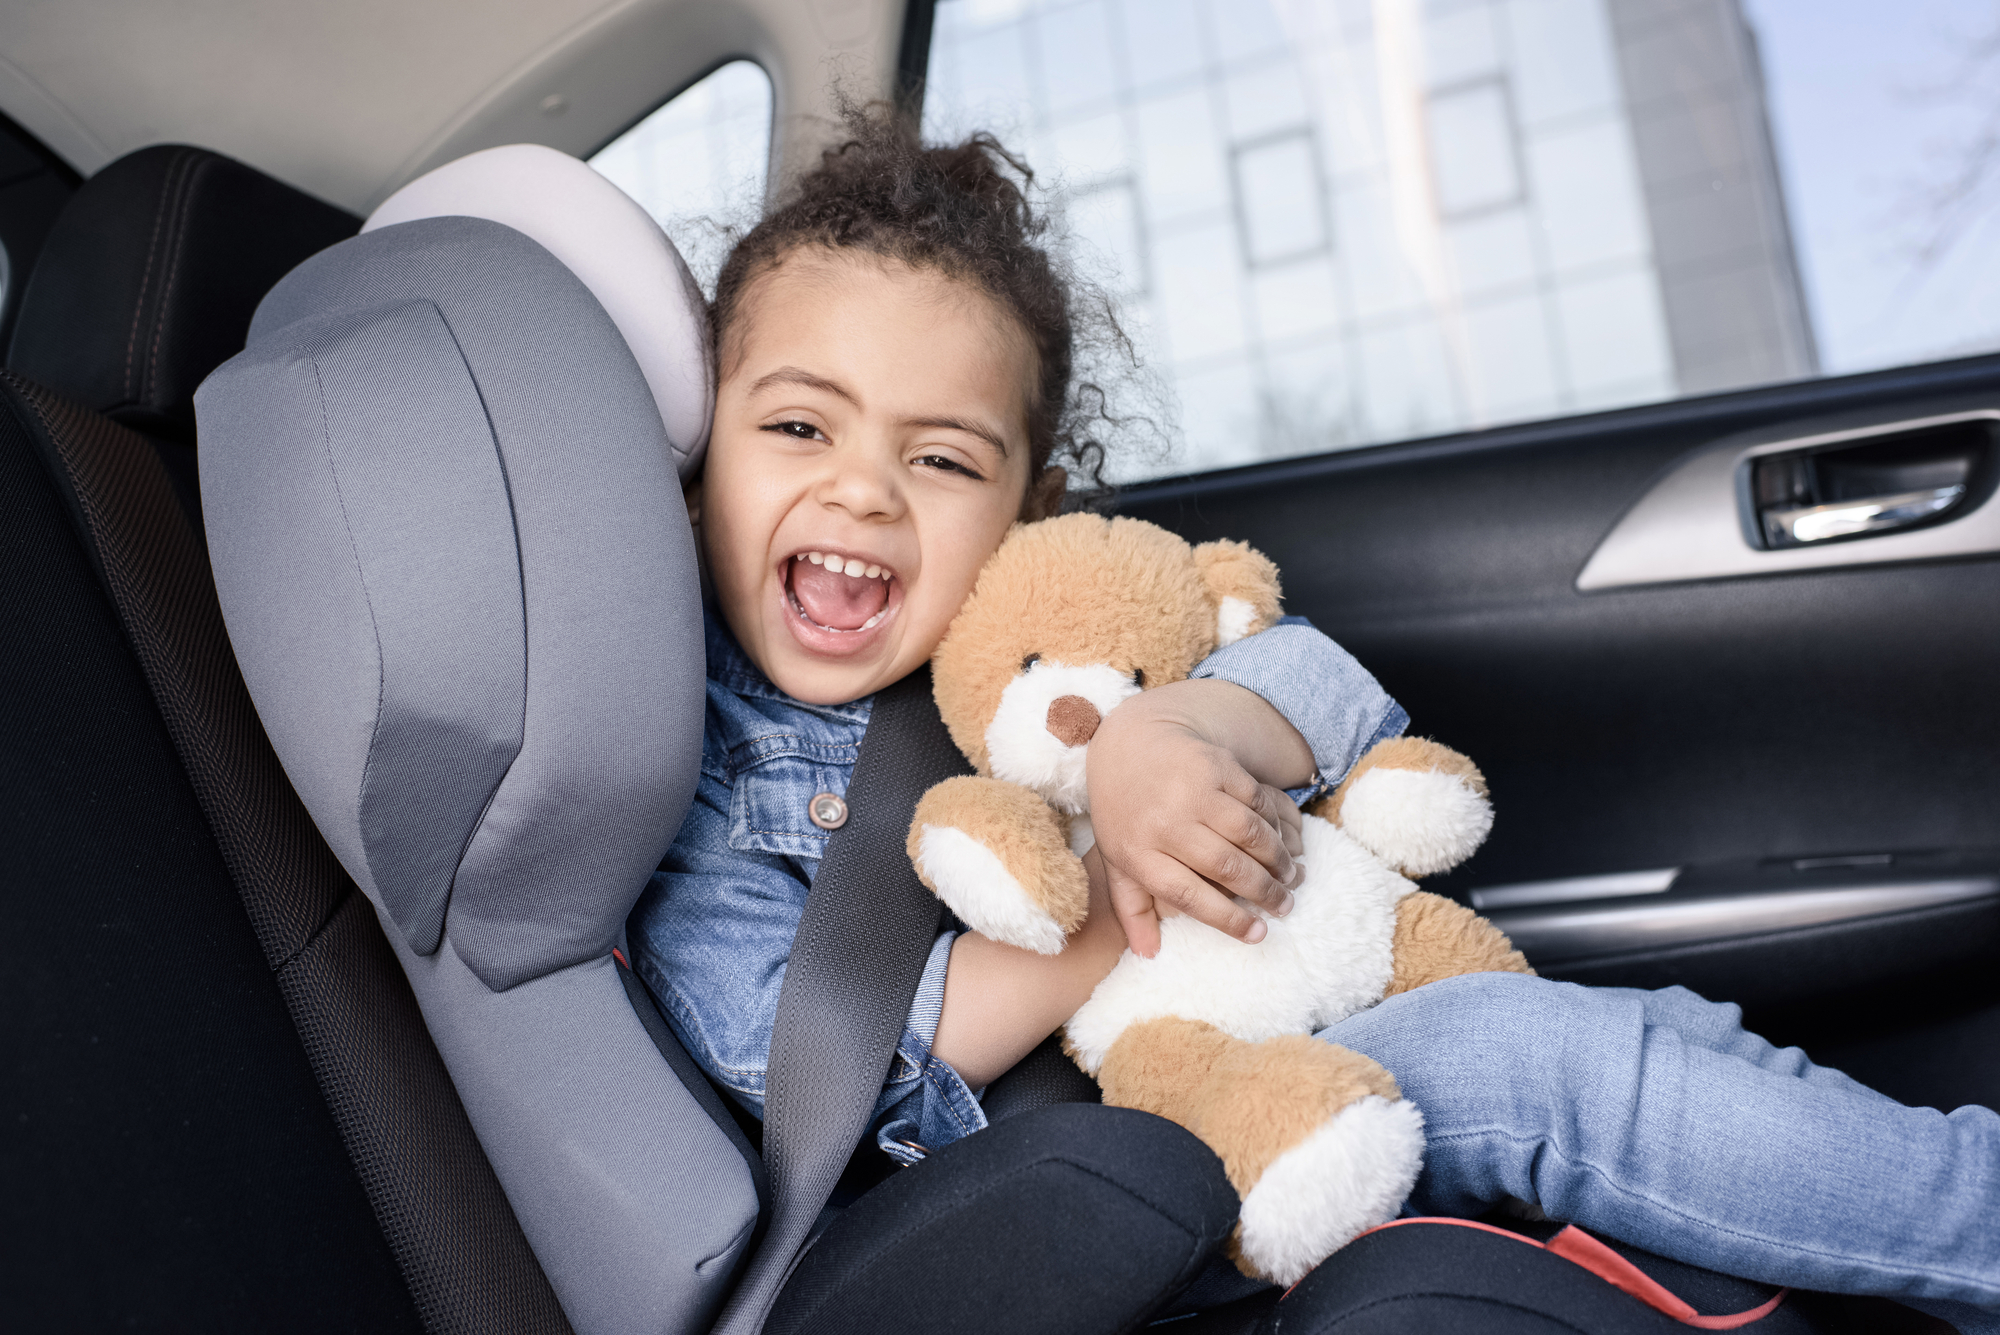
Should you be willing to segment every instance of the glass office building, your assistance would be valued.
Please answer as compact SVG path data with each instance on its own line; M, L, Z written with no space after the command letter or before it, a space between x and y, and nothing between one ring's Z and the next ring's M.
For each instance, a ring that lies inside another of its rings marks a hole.
M1110 292L1179 429L1171 458L1127 458L1122 474L1189 471L1809 376L1817 370L1767 119L1758 52L1737 0L940 0L936 8L923 125L932 138L989 128L1026 157L1063 217L1080 265ZM739 60L697 84L592 160L663 219L702 276L712 278L728 239L711 221L747 222L763 189L771 120L770 81L756 65Z

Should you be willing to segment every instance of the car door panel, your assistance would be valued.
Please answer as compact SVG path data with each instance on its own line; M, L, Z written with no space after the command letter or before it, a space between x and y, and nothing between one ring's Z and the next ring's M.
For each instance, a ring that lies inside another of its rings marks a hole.
M1984 358L1388 446L1132 487L1118 507L1199 540L1227 535L1252 540L1284 571L1288 610L1308 616L1360 657L1413 715L1413 729L1466 751L1490 778L1498 817L1488 845L1466 866L1429 884L1471 902L1476 889L1652 870L1668 874L1659 891L1493 907L1547 972L1598 983L1687 983L1709 995L1772 1006L1990 956L2000 937L2000 889L1991 855L2000 838L2000 560L1991 555L1786 570L1779 573L1579 591L1577 578L1624 516L1682 461L1731 438L1772 439L2000 406L2000 358ZM1964 512L1985 522L1993 513L1983 494Z

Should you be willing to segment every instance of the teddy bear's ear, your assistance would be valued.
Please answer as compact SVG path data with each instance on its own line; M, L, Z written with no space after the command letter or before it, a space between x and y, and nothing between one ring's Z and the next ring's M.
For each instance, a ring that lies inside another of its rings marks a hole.
M1277 568L1268 558L1243 542L1217 541L1195 546L1193 553L1216 610L1218 648L1274 625L1282 615L1280 582Z

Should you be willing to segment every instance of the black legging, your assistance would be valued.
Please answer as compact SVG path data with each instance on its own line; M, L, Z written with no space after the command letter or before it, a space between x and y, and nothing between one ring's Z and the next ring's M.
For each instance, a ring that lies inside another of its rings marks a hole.
M1103 1335L1132 1329L1189 1284L1227 1238L1237 1218L1238 1200L1214 1154L1182 1128L1147 1113L1095 1105L1063 1104L1020 1114L934 1154L867 1193L820 1236L787 1283L764 1329L767 1335L915 1335L937 1331L1003 1335Z

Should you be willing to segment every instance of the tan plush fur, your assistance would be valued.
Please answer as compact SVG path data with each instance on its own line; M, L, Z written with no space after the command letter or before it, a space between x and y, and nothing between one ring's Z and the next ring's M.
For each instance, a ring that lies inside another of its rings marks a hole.
M1088 907L1088 883L1081 864L1068 847L1062 821L1037 794L1027 788L986 778L969 776L947 779L929 789L920 800L907 842L908 853L928 888L938 890L925 873L919 851L924 827L954 827L974 837L988 848L1065 934L1082 924Z
M1261 632L1281 616L1279 573L1266 557L1239 542L1189 543L1149 523L1079 514L1015 527L984 569L932 661L936 700L954 741L983 777L949 779L921 800L908 844L918 867L926 828L945 832L932 863L947 886L924 881L971 923L974 910L988 911L986 934L1038 951L1062 948L1043 916L1071 932L1087 912L1087 879L1067 840L1069 811L1087 843L1088 796L1082 761L1096 720L1138 691L1181 681L1223 636ZM1394 1211L1421 1161L1421 1117L1402 1102L1394 1079L1372 1060L1298 1032L1260 1031L1246 1038L1140 1000L1152 967L1189 968L1186 987L1233 987L1225 996L1274 1009L1297 981L1256 992L1254 981L1276 973L1209 971L1207 946L1176 947L1173 966L1140 960L1128 953L1081 1014L1113 1017L1092 1042L1106 1102L1151 1111L1184 1125L1217 1152L1245 1203L1246 1248L1295 1275L1360 1229ZM1373 870L1321 888L1322 905L1354 905L1379 892L1358 935L1299 949L1353 949L1357 962L1349 1005L1374 1003L1375 978L1394 976L1384 995L1457 973L1528 967L1498 931L1448 900L1397 890L1394 866L1342 832L1331 832L1343 854L1371 858ZM1455 775L1484 799L1485 780L1465 756L1422 739L1394 739L1374 747L1319 810L1334 821L1355 779L1376 768ZM1425 790L1403 803L1421 822ZM1114 989L1121 978L1142 991Z
M1450 748L1425 738L1397 737L1380 742L1359 759L1332 793L1311 803L1305 809L1310 813L1338 824L1341 804L1358 779L1373 768L1440 772L1462 777L1483 797L1489 792L1484 777L1470 759Z
M974 591L932 659L937 701L955 742L980 773L990 773L984 733L1001 695L1031 653L1069 664L1104 663L1128 674L1142 670L1147 686L1183 679L1215 646L1215 615L1193 548L1174 534L1138 520L1075 514L1038 522L1035 542L1011 541L1027 526L1017 526L979 575ZM1105 571L1120 582L1115 592L1101 587Z
M1277 569L1269 559L1245 543L1225 540L1201 544L1193 549L1193 556L1217 605L1225 598L1235 598L1248 604L1254 613L1245 633L1256 633L1276 624L1281 615L1281 586Z
M1133 1025L1114 1045L1099 1075L1106 1104L1150 1111L1184 1127L1215 1151L1239 1196L1247 1196L1274 1160L1297 1145L1354 1101L1371 1094L1392 1100L1401 1097L1396 1081L1382 1066L1362 1054L1303 1035L1287 1035L1252 1043L1199 1022L1169 1017ZM1247 1275L1257 1273L1232 1244L1231 1258Z
M1437 895L1420 891L1407 895L1398 906L1394 942L1394 973L1384 995L1395 995L1434 981L1466 973L1508 971L1532 975L1535 971L1498 928L1466 907Z

